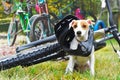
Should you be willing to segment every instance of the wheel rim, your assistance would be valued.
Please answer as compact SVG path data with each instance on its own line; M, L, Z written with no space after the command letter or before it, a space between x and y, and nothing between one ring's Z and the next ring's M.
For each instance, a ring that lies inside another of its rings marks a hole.
M35 36L36 40L38 40L42 38L43 36L42 37L43 31L42 27L43 29L43 25L41 21L38 21L38 22L35 27Z

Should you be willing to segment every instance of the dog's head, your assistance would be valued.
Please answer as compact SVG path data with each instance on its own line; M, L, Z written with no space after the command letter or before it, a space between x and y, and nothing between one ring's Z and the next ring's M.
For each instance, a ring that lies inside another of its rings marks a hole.
M72 27L74 31L76 39L79 41L86 41L88 38L89 27L91 23L91 21L89 20L71 20L73 21L69 24L69 28L71 28Z

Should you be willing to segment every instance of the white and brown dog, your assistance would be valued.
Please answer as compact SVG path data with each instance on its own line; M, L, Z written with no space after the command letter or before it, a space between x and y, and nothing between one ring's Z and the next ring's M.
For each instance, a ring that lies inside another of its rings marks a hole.
M92 74L94 77L94 65L95 61L94 54L94 45L91 52L91 53L88 57L76 56L70 55L69 57L69 61L66 69L66 73L71 72L73 72L74 69L79 70L81 71L79 72L82 72L88 69L90 69L91 76ZM75 50L78 48L78 44L83 41L86 41L88 39L89 33L88 34L89 30L90 20L73 20L69 25L70 29L72 27L74 31L75 35L75 36L71 42L70 43L70 49Z

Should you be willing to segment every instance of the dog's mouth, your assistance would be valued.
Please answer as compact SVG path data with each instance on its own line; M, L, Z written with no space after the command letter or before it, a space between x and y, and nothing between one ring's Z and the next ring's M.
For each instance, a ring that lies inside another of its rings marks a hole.
M77 34L77 37L82 37L82 35L81 34Z
M79 35L75 38L80 42L81 41L85 41L85 40L84 36Z

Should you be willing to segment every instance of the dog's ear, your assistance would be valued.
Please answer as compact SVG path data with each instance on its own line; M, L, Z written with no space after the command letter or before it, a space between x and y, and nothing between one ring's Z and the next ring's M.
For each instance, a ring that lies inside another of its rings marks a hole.
M93 22L91 21L93 20L87 19L88 24L91 25L96 24Z
M89 19L87 19L88 24L90 24L91 26L92 22L90 19Z
M76 28L77 26L77 21L76 20L72 20L69 25L69 30L72 26L72 28Z

